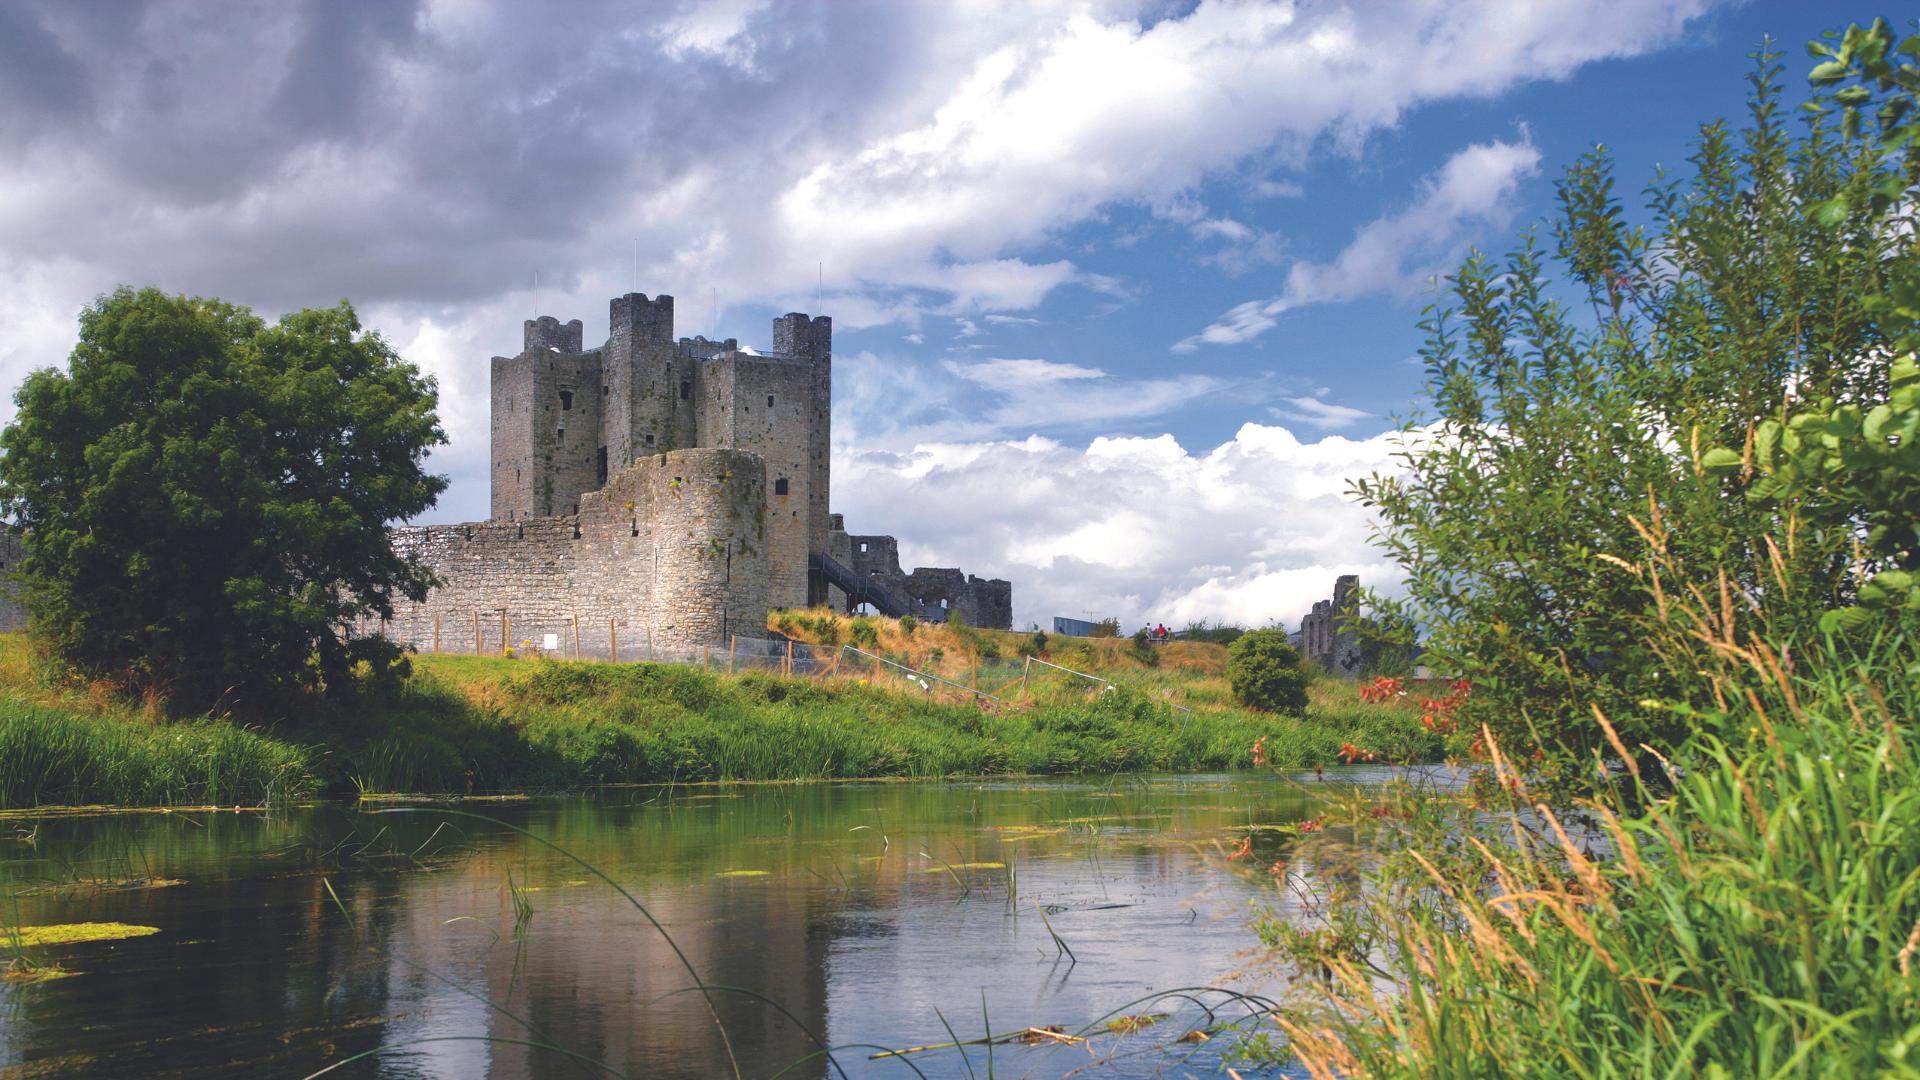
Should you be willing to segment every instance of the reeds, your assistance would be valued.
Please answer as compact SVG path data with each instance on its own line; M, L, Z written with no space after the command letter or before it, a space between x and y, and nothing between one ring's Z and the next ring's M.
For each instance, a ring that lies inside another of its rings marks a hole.
M1317 1076L1747 1076L1914 1075L1914 1034L1920 1031L1920 767L1913 750L1916 689L1909 644L1893 637L1856 650L1829 644L1796 655L1793 676L1764 641L1705 638L1726 664L1700 669L1729 688L1724 711L1694 715L1700 733L1666 763L1647 748L1628 746L1605 716L1598 717L1614 752L1594 762L1606 775L1594 796L1557 811L1541 801L1493 746L1499 807L1404 794L1386 807L1352 806L1361 841L1391 852L1373 873L1367 900L1338 916L1360 932L1335 950L1290 937L1297 959L1315 962L1327 976L1306 1006L1284 1015L1292 1052Z

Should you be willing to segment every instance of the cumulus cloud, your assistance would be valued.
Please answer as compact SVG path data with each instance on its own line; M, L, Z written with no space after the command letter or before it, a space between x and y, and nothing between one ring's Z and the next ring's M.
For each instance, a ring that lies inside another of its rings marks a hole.
M1284 426L1249 424L1220 446L1192 452L1170 436L1096 439L1074 445L1042 437L961 444L925 443L892 453L848 448L835 459L835 496L856 531L882 521L900 536L907 565L950 565L1015 581L1015 625L1050 625L1051 616L1118 617L1130 625L1153 618L1177 626L1204 617L1257 626L1277 621L1293 628L1315 600L1326 598L1338 573L1358 573L1368 585L1393 591L1398 573L1369 542L1371 519L1347 494L1352 479L1393 469L1399 433L1354 440L1332 435L1304 443Z
M1242 302L1198 333L1176 344L1175 351L1190 352L1200 345L1230 345L1251 341L1272 328L1284 312L1307 305L1350 300L1369 294L1403 292L1455 263L1477 230L1508 221L1513 214L1513 198L1520 181L1536 173L1541 155L1529 143L1494 142L1469 146L1452 156L1426 184L1414 204L1365 224L1330 262L1296 262L1289 268L1282 293L1268 299Z
M456 475L449 514L483 508L484 392L474 372L536 310L587 318L590 337L608 296L636 288L747 306L826 309L845 327L897 324L912 331L925 316L1028 312L1060 290L1090 290L1127 304L1136 287L1039 251L1062 230L1118 206L1163 206L1256 158L1269 173L1321 146L1353 147L1426 102L1487 95L1670 42L1711 0L1236 3L1208 0L1171 12L1158 0L1069 0L1031 5L771 5L748 0L685 0L639 9L618 0L534 4L493 0L109 5L22 0L0 5L0 110L8 147L0 159L0 382L65 356L78 307L121 281L226 297L271 313L348 296L388 336L441 376L456 443L436 461ZM1162 379L1139 407L1190 401L1212 382ZM708 332L725 307L687 302L686 331ZM1076 415L1109 415L1127 403L1095 396ZM975 425L994 430L1010 420L996 411ZM1337 292L1338 266L1317 291Z

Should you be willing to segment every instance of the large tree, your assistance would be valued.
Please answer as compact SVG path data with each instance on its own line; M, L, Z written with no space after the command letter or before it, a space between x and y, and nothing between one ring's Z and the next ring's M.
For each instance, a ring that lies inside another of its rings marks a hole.
M1387 607L1430 632L1428 663L1473 678L1470 731L1483 722L1520 749L1607 750L1594 708L1610 715L1629 744L1673 745L1689 732L1697 710L1717 706L1729 689L1693 676L1698 665L1651 642L1674 640L1647 629L1685 609L1704 613L1688 631L1701 648L1732 644L1737 612L1793 651L1831 629L1821 616L1852 604L1874 571L1900 567L1902 559L1861 542L1895 533L1896 510L1869 521L1857 500L1789 505L1774 497L1773 450L1799 439L1778 434L1807 401L1848 409L1857 430L1889 396L1904 326L1884 298L1908 293L1920 248L1920 137L1880 138L1864 130L1856 107L1870 95L1860 88L1815 98L1796 126L1782 100L1776 55L1764 48L1757 58L1746 126L1707 123L1682 174L1656 174L1645 188L1640 225L1616 191L1610 155L1596 149L1566 171L1549 246L1527 233L1503 261L1475 254L1448 282L1450 294L1425 321L1430 408L1397 473L1363 481L1358 492L1382 520L1381 538L1407 574L1407 600ZM1863 61L1871 77L1893 59L1890 31L1849 31L1845 55L1816 71L1816 86L1832 82ZM1898 126L1912 103L1889 91L1881 120ZM1918 483L1891 457L1878 484ZM1729 470L1768 473L1749 498Z
M268 710L303 692L345 686L363 661L383 670L397 655L383 640L354 634L356 619L389 614L395 594L421 599L432 580L424 568L393 550L385 524L425 511L448 483L424 468L425 453L446 439L436 417L436 384L360 324L351 305L298 311L271 325L241 306L124 287L85 308L67 370L37 370L17 391L18 416L0 437L0 504L26 532L20 579L36 633L77 670L162 692L179 707Z

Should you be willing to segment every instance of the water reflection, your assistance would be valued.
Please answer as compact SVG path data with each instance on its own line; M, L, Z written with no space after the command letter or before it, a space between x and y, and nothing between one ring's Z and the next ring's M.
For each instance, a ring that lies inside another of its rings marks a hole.
M1233 982L1245 990L1266 988L1271 973L1248 972L1247 903L1270 890L1248 876L1223 872L1220 855L1252 826L1309 817L1310 793L1265 777L1181 777L1110 783L1034 781L632 789L589 799L459 804L534 832L598 867L642 901L709 985L751 990L781 1004L790 1017L748 996L715 989L712 1012L670 944L628 902L575 861L503 827L426 808L385 814L323 806L276 814L141 814L41 820L32 841L0 842L0 869L23 924L110 920L160 927L152 937L74 947L48 955L83 975L31 985L0 985L0 1076L299 1076L362 1052L385 1049L330 1076L595 1076L592 1068L525 1044L551 1043L635 1077L726 1076L729 1047L746 1076L768 1076L816 1051L812 1038L899 1047L946 1041L942 1015L963 1038L1033 1025L1076 1027L1155 989ZM996 1046L997 1074L1058 1076L1090 1064L1085 1048ZM858 1049L835 1055L849 1075L911 1075ZM966 1075L952 1051L915 1057L927 1075ZM1151 1073L1165 1063L1123 1056L1098 1074ZM817 1056L786 1075L821 1078L831 1071ZM1270 862L1283 834L1261 831L1260 859ZM1048 920L1075 955L1070 964L1047 931ZM1377 779L1380 770L1350 770L1347 780ZM515 920L516 890L532 916Z

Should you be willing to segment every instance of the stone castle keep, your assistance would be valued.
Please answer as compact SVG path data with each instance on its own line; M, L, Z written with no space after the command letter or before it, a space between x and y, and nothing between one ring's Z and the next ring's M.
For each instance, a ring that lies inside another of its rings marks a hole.
M849 534L830 508L831 319L792 313L775 318L770 352L740 347L736 339L674 338L674 298L630 294L611 300L608 341L586 349L581 321L526 320L521 353L491 360L491 519L469 524L401 527L393 532L396 547L420 556L441 582L421 605L399 601L385 634L422 650L465 651L526 643L601 656L616 648L637 657L649 646L679 649L724 646L734 637L765 637L769 609L824 604L943 621L956 611L975 627L1011 627L1011 585L946 569L901 570L893 536Z

